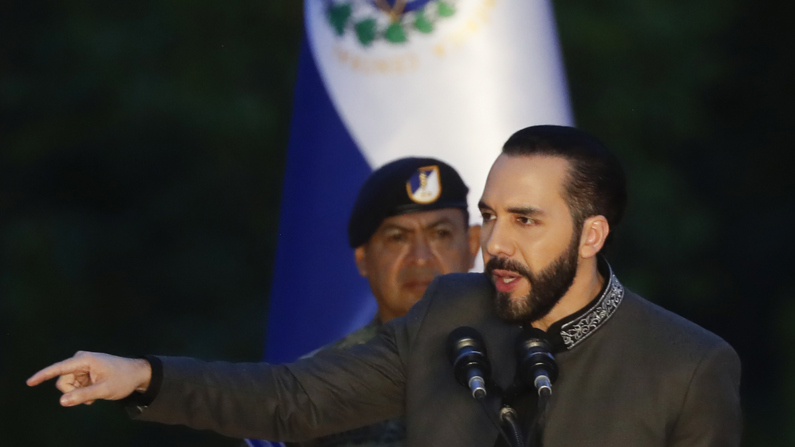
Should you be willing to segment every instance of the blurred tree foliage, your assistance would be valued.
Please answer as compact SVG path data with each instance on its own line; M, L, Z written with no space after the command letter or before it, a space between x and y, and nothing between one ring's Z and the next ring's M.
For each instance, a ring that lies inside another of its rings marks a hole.
M28 390L23 380L38 368L72 354L75 347L133 355L143 352L241 360L260 358L272 260L276 240L280 189L302 20L300 1L221 2L168 0L119 3L86 0L32 1L0 5L0 403L0 444L41 446L238 445L235 440L181 428L128 422L121 409L107 403L67 410L61 409L51 385ZM632 203L610 259L626 284L648 297L720 334L738 348L744 363L743 394L748 445L782 446L795 444L795 432L788 423L795 413L795 362L793 358L795 308L789 225L793 220L793 176L788 172L791 135L791 4L736 0L689 2L618 0L586 2L554 2L578 125L598 135L622 157L630 178Z
M78 348L134 355L151 352L253 361L262 355L269 278L276 239L280 188L302 22L301 2L269 2L165 1L111 2L84 0L49 2L34 0L0 6L0 317L0 401L4 403L0 420L0 445L133 445L239 445L238 441L185 429L127 422L120 407L105 404L69 412L59 408L52 385L30 390L23 385L25 377L45 364L70 355Z

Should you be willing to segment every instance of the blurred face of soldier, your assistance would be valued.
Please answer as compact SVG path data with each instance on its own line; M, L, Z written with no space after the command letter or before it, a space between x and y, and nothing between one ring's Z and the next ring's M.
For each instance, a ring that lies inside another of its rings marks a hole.
M403 315L423 296L428 285L437 275L455 272L465 272L472 268L479 244L479 227L469 227L461 210L451 208L399 215L386 218L368 241L355 250L356 263L361 275L367 278L379 306L378 317L382 323Z
M495 284L497 291L497 312L502 319L515 323L534 322L546 316L570 288L577 273L581 228L576 228L569 206L564 198L569 162L561 157L537 156L511 156L501 155L491 169L479 207L482 215L481 246L487 273Z

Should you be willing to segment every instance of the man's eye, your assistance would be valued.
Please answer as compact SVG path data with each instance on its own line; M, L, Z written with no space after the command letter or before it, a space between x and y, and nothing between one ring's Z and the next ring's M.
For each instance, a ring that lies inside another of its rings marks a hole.
M399 232L397 233L391 233L387 235L387 239L390 241L395 242L401 242L406 240L406 238L405 234Z
M451 230L445 229L440 229L436 230L435 235L438 238L446 238L451 236L452 234Z
M493 219L494 217L494 215L492 213L488 212L481 212L482 219L484 223Z
M537 222L532 218L524 216L520 216L516 218L518 223L519 223L526 226L535 224Z

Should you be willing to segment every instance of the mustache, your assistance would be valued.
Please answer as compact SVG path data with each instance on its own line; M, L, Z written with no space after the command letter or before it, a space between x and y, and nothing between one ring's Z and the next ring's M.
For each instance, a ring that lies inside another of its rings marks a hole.
M486 263L485 268L487 274L491 275L494 270L508 270L519 274L530 280L531 280L534 276L526 266L516 261L510 259L498 257L493 257Z

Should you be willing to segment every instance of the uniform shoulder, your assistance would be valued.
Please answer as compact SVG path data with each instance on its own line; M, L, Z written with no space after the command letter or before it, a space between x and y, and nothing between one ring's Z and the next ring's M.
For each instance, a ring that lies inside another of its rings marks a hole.
M363 344L374 338L378 332L380 325L376 319L373 319L370 323L339 339L323 346L302 356L301 358L307 358L312 357L318 353L321 352L332 350L346 349L352 346Z

